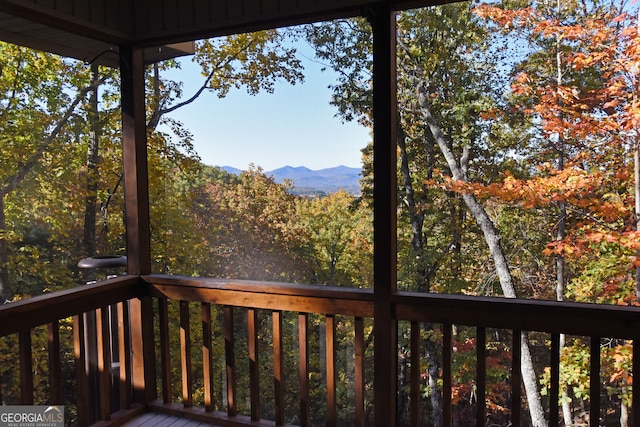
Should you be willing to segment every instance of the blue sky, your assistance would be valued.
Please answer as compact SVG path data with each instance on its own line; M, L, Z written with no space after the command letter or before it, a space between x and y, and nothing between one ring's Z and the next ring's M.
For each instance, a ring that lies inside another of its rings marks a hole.
M234 89L225 98L219 99L214 93L204 93L194 102L171 113L171 117L181 121L193 134L196 150L205 164L246 169L250 162L268 171L284 166L305 166L314 170L342 165L361 168L361 150L370 139L369 130L355 123L343 123L335 117L336 109L329 105L331 91L326 87L334 81L334 75L329 71L321 71L321 65L305 57L300 56L305 68L305 83L292 86L286 83L278 84L273 94L261 93L252 97L243 89ZM191 96L203 81L199 68L189 57L181 58L182 70L171 78L184 81L185 97Z

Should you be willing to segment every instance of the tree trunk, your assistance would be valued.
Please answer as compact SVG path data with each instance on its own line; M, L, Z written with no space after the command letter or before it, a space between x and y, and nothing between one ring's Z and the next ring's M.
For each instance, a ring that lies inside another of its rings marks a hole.
M561 255L556 255L556 301L564 301L565 277L565 258ZM566 202L560 200L559 204L558 221L558 228L556 236L556 241L562 241L566 235ZM561 395L561 404L563 417L565 426L572 426L572 416L569 398L567 392L567 388L563 388ZM564 146L562 142L562 138L560 138L558 150L558 170L564 169ZM560 334L559 348L562 351L566 343L565 334Z
M428 292L430 287L430 273L425 264L423 251L425 246L423 231L424 215L418 211L415 201L413 183L409 165L409 159L406 146L406 135L398 117L397 136L397 142L400 153L402 184L404 188L405 197L404 201L410 218L412 233L412 250L414 255L418 260L416 275L417 289L422 292ZM443 404L438 381L441 365L440 360L437 356L435 341L427 340L425 347L425 355L428 365L428 383L431 390L430 396L431 410L431 419L434 427L441 427L443 423ZM433 325L429 324L424 326L426 330L433 330Z
M508 264L500 242L500 237L491 219L473 194L467 192L461 196L483 233L491 254L504 297L515 298L516 294ZM537 379L532 362L526 333L522 332L522 345L521 370L533 426L538 427L546 426L540 393L537 387ZM468 159L468 147L466 147L461 160L459 164L444 135L437 124L427 104L426 97L422 90L419 90L418 99L422 114L426 121L450 169L453 179L457 181L466 182L466 163Z
M452 236L451 251L454 255L451 260L449 269L451 276L457 280L462 277L462 262L461 258L462 246L462 228L465 220L464 209L459 198L454 193L449 196L450 202L450 218L452 230Z
M636 138L634 150L634 182L635 204L635 208L636 230L640 230L640 143ZM636 263L635 271L636 299L640 303L640 267L637 260ZM635 254L640 261L640 250Z
M565 281L565 259L563 255L556 255L556 297L557 301L563 301L564 297ZM556 236L556 241L562 241L566 236L566 202L560 200L559 204L558 221L558 228ZM563 78L561 48L561 39L559 35L556 36L556 63L558 98L561 105L561 99L559 89L562 84ZM566 387L561 391L561 404L563 417L565 426L572 426L572 417L570 404ZM560 133L558 136L558 144L556 148L557 154L557 168L559 171L564 169L565 165L565 154L564 137ZM565 334L560 334L560 340L559 344L560 352L565 347ZM558 19L560 19L561 4L561 0L557 0L556 4Z
M397 133L397 142L400 154L400 170L402 177L402 186L404 190L404 196L403 201L408 213L412 232L411 245L414 256L421 260L423 255L422 251L425 246L423 232L424 216L416 207L412 177L409 166L409 158L406 145L406 135L403 129L400 118L398 118ZM419 261L417 268L417 290L421 292L429 292L430 282L424 266L424 261Z
M440 358L437 355L437 343L431 339L427 339L425 345L425 357L428 364L428 386L430 390L431 414L431 426L436 427L441 427L444 425L443 414L443 401L441 392L441 388L438 383L441 366ZM433 330L433 325L429 323L424 326L426 330L431 331Z
M629 417L628 408L624 400L621 401L620 422L620 427L628 427L629 423Z
M85 256L88 257L96 255L96 229L97 207L97 193L99 178L98 160L99 158L99 131L98 104L98 69L97 65L92 65L92 76L93 86L90 96L90 109L89 114L90 132L87 151L87 174L84 225L84 248Z
M541 397L537 387L538 382L536 373L533 366L527 334L523 331L521 334L521 366L522 380L524 385L532 423L533 427L546 427L547 425L544 415L544 411L542 406Z

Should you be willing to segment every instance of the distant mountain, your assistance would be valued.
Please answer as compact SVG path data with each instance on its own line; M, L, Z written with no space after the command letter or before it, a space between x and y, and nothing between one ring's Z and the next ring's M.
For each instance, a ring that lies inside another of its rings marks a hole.
M242 172L242 170L229 166L224 166L219 168L231 174L238 175Z
M286 179L293 181L294 189L294 193L302 195L309 195L328 194L336 192L342 189L351 194L360 194L360 186L359 182L361 171L360 169L343 166L340 166L318 170L312 170L303 166L297 167L286 166L270 171L264 172L268 176L272 176L276 182L281 183ZM242 171L236 168L225 166L221 169L233 174L240 174Z

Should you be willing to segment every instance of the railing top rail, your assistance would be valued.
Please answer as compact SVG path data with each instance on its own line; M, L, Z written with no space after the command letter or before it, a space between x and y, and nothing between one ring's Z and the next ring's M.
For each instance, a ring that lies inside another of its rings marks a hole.
M640 339L640 307L567 302L456 295L430 294L407 292L399 292L392 297L396 311L395 315L398 320L406 320L479 326L517 330L535 331L586 336L595 336L630 339Z
M181 276L156 274L142 276L142 279L149 284L175 284L183 286L193 286L214 289L242 291L256 293L329 297L339 294L341 298L352 299L369 299L373 302L373 290L369 288L354 288L323 285L316 285L282 282L263 281L222 278Z
M363 289L258 281L154 275L141 276L122 276L93 284L31 298L0 306L0 337L115 303L144 295L148 295L179 300L208 302L239 307L325 314L340 314L365 317L373 317L373 289ZM396 319L523 330L590 336L601 336L632 339L640 339L640 307L472 296L399 292L392 296Z
M152 286L152 295L181 300L209 302L218 304L263 309L329 314L340 314L356 316L369 317L373 316L373 289L343 288L339 287L228 279L167 276L161 275L149 275L142 278Z
M123 276L91 284L42 295L0 306L0 337L42 325L61 319L93 310L100 307L137 297L144 294L145 286L138 276Z

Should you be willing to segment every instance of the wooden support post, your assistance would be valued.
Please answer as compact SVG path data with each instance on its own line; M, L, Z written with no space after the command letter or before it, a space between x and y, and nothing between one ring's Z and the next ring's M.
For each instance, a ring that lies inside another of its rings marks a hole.
M122 123L124 180L127 238L128 273L138 275L151 273L149 213L147 152L146 139L145 92L145 70L143 48L125 45L120 47ZM133 299L130 304L131 314L132 364L134 398L135 402L144 403L156 398L154 342L153 333L153 314L151 298Z
M145 89L145 75L144 56L142 48L127 46L120 46L121 62L121 95L124 181L127 239L128 273L138 275L151 273L148 183L147 143L146 132Z
M397 351L397 328L393 313L391 298L396 290L396 226L396 135L397 113L396 88L396 31L395 14L389 3L385 2L369 9L369 19L373 32L373 106L374 192L374 326L375 335L374 348L374 421L376 426L392 427L396 425Z

